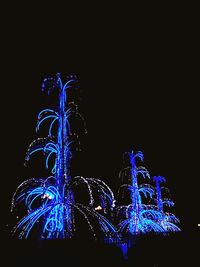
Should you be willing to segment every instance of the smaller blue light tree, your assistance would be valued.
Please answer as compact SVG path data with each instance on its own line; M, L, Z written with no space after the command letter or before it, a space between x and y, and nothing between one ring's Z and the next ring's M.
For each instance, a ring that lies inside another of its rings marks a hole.
M142 195L147 198L148 197L152 198L154 193L154 189L148 184L143 184L139 186L138 183L138 177L139 175L150 180L150 176L146 168L141 166L137 167L136 163L136 159L143 161L143 153L140 151L136 152L132 151L127 154L130 162L130 166L126 167L121 173L120 171L120 177L124 178L125 175L132 184L124 184L120 187L119 192L122 190L128 190L130 194L131 202L129 205L124 205L117 207L117 217L120 217L120 221L118 228L120 232L127 232L133 234L146 233L151 231L158 232L163 232L163 228L157 223L162 217L162 212L158 211L156 205L143 204L142 199Z
M170 207L174 206L174 202L168 198L166 199L162 199L162 195L161 190L162 189L160 185L162 183L166 183L166 181L165 177L161 176L154 176L153 179L156 185L156 197L157 207L159 212L162 216L161 215L158 219L158 223L164 230L164 232L170 232L170 231L174 232L181 231L179 227L175 224L179 223L179 219L173 214L169 212L164 212L164 206L166 206ZM162 188L166 190L169 192L169 191L166 187Z

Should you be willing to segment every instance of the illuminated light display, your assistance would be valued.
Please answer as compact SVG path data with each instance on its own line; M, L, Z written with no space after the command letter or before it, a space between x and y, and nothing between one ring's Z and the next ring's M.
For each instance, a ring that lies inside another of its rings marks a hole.
M21 183L14 194L12 200L11 211L15 211L16 207L23 203L27 208L27 213L17 224L13 230L13 234L25 239L29 237L30 233L38 222L42 224L40 238L43 239L59 239L72 238L77 230L75 224L75 212L80 213L83 217L94 236L96 236L95 231L89 218L95 219L101 230L110 236L112 233L117 234L115 228L108 219L98 212L99 209L105 210L109 206L111 210L114 206L114 196L112 191L102 180L93 178L86 178L79 176L75 177L71 177L69 170L69 165L72 155L70 138L72 135L68 119L73 114L82 118L80 114L77 110L77 106L73 104L75 111L72 107L67 108L68 104L67 99L68 91L73 89L77 81L76 75L67 77L67 82L63 84L59 73L55 77L45 78L42 87L42 91L47 91L49 95L52 90L58 90L59 96L59 103L58 110L48 109L42 110L38 115L38 119L36 129L37 133L47 120L50 124L48 130L48 137L42 138L38 138L31 143L28 149L25 160L27 164L32 155L38 152L42 152L46 157L45 165L48 170L50 167L49 161L52 155L55 161L51 171L52 175L47 178L31 178ZM83 185L87 189L89 201L88 205L77 203L75 199L73 191L75 187ZM56 137L51 131L56 121L58 125ZM95 209L93 193L101 205Z
M170 212L164 212L164 206L172 207L174 206L174 202L168 198L162 199L161 187L160 184L162 183L166 183L166 181L165 177L161 176L155 176L154 175L153 180L156 184L156 193L157 207L162 216L160 217L158 221L159 225L163 228L165 232L171 232L169 231L175 232L180 231L180 229L176 224L180 222L178 218L173 214ZM168 192L170 191L165 187L162 189Z
M144 158L142 151L131 151L125 154L128 158L128 165L120 173L120 177L123 182L119 189L118 194L122 200L128 196L130 204L118 205L111 188L102 180L90 177L77 176L73 177L70 172L70 161L73 155L72 146L75 142L80 145L78 137L71 129L69 119L74 116L83 119L82 115L78 111L77 106L73 103L68 103L68 93L75 88L77 81L77 76L71 76L67 77L67 82L63 84L60 74L55 75L57 76L44 79L42 86L42 91L47 91L48 95L53 90L57 90L59 103L56 110L47 108L39 112L37 120L36 132L40 133L41 128L48 122L48 135L45 137L40 137L35 140L29 145L25 158L26 165L33 155L40 154L45 155L45 167L50 173L50 177L31 178L24 181L17 188L12 198L11 211L15 211L21 206L26 206L26 213L17 223L13 230L13 235L17 236L21 239L28 239L35 228L40 228L39 235L41 239L68 239L73 238L79 229L77 229L76 214L81 215L88 228L94 237L97 238L97 225L109 243L119 243L123 240L123 233L132 235L145 234L149 232L164 233L181 231L178 226L179 220L174 214L165 211L165 206L172 207L174 204L170 199L161 197L163 188L159 185L167 180L161 176L154 176L152 180L147 169L142 166L138 166L138 161L143 162ZM77 188L83 188L87 194L87 203L78 202L75 195ZM123 253L126 253L127 247L126 242L122 242ZM112 218L118 222L116 228L108 218ZM138 183L142 178L150 182L143 184ZM152 181L156 184L155 189L150 183ZM16 219L20 217L17 213Z
M146 197L148 196L152 198L154 191L149 184L145 184L140 186L138 184L138 176L140 175L144 178L150 179L150 175L146 168L141 166L137 168L136 162L136 158L143 162L143 153L140 151L136 152L132 151L127 154L130 162L130 166L125 168L121 173L120 171L120 177L124 179L128 179L131 183L131 185L127 184L123 184L119 190L128 190L130 194L131 202L129 205L124 205L117 207L117 216L120 217L120 222L118 226L120 232L127 232L131 234L136 234L150 232L150 231L161 232L164 230L156 221L161 217L161 213L158 211L154 205L148 205L142 203L142 193Z
M125 192L129 192L131 203L128 205L122 205L117 207L116 210L117 218L119 218L120 222L118 226L119 231L123 233L123 232L133 234L133 235L141 233L154 232L162 233L170 231L180 231L179 227L174 224L180 222L173 213L169 213L163 211L163 205L173 206L173 202L171 200L167 199L162 200L161 194L160 183L161 182L165 181L165 178L160 176L154 176L152 180L156 182L156 193L154 188L150 184L146 184L138 185L138 178L139 174L142 178L151 178L146 168L141 166L137 167L136 159L143 161L144 157L141 151L135 153L133 151L126 153L129 159L129 166L124 168L120 173L120 178L124 181L125 179L128 183L122 185L119 189L118 194L125 198ZM155 194L156 194L157 198L156 204L150 204ZM143 198L149 198L148 204L143 204Z

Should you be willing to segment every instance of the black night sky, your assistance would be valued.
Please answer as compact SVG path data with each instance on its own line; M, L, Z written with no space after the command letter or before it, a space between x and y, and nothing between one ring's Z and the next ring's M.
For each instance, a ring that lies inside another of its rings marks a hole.
M170 190L171 196L175 203L173 211L180 219L182 228L185 235L192 236L198 231L197 225L200 221L198 201L198 152L199 146L198 133L198 105L197 88L198 84L197 59L197 38L195 32L197 21L194 15L193 20L180 16L161 16L157 19L134 19L128 14L122 18L114 13L112 19L109 14L97 17L94 13L86 18L77 14L65 20L61 17L58 21L56 16L50 21L51 15L47 13L44 18L41 11L34 15L24 13L19 17L10 15L13 22L5 27L2 40L1 79L1 121L2 147L1 176L3 217L1 216L3 237L10 243L7 230L11 220L9 211L11 197L15 189L21 181L31 176L31 168L26 169L23 164L26 151L29 144L36 136L35 131L36 117L41 108L48 107L48 96L41 93L41 84L44 77L61 72L63 78L69 74L77 74L80 86L78 101L79 109L86 121L88 133L82 139L82 151L76 157L76 174L91 177L101 178L108 183L113 190L117 190L118 182L118 174L122 166L122 153L131 149L140 150L144 153L144 164L152 175L161 175L166 177L167 181L166 185Z

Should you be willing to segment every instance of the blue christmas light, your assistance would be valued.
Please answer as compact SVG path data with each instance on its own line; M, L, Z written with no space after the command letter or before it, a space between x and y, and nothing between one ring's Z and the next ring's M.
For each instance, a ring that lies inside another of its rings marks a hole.
M181 229L177 226L179 220L173 213L164 211L166 206L171 207L175 204L170 199L162 197L162 189L159 184L167 182L165 178L161 176L154 176L152 180L156 183L156 189L150 184L151 178L146 168L142 166L137 166L138 160L143 162L144 156L141 151L133 151L126 153L129 159L129 163L120 174L123 181L126 180L120 187L118 192L122 199L128 194L130 198L130 204L115 207L115 200L113 192L107 184L100 179L88 178L80 176L72 177L70 171L70 161L73 155L71 144L76 140L79 143L78 136L73 133L70 127L69 118L76 116L83 120L82 115L78 112L77 107L74 103L68 103L68 93L74 88L77 81L76 76L68 76L66 83L63 83L59 73L54 77L45 78L42 87L42 91L46 91L49 95L53 90L57 90L59 102L57 110L47 108L39 112L37 120L36 132L40 132L42 126L47 124L48 128L48 137L37 138L30 144L25 158L26 163L37 154L42 154L45 158L45 166L47 170L50 170L52 175L46 178L32 178L25 181L20 184L14 194L12 200L12 211L19 206L24 204L27 208L27 212L16 225L13 230L13 234L25 239L29 236L38 223L40 227L40 237L43 239L55 239L73 238L76 232L75 213L79 214L87 224L90 231L96 238L96 226L93 225L94 221L98 224L99 229L103 232L108 239L110 243L127 233L134 235L151 232L164 233L171 231L175 232ZM82 187L88 193L88 200L86 204L79 203L74 192L76 187ZM105 216L113 216L112 211L116 211L116 216L118 220L117 231L113 224ZM138 178L147 179L150 183L140 184L138 183Z
M166 206L170 207L174 206L174 202L172 200L168 199L162 199L161 187L160 184L162 183L166 183L166 181L165 177L161 176L155 176L154 175L153 180L156 184L156 188L157 204L158 209L162 216L158 219L158 221L159 225L163 228L165 232L170 232L170 231L174 232L181 231L179 227L175 224L179 223L179 219L173 214L168 212L164 212L164 206ZM168 190L167 190L168 192L170 191Z
M59 102L58 111L51 109L44 109L38 114L38 118L36 132L40 130L41 125L49 121L48 138L38 138L31 143L26 154L26 161L29 161L31 156L37 152L43 152L46 157L45 165L48 170L49 166L49 158L54 155L54 163L51 171L54 176L46 178L33 178L23 182L17 189L12 200L12 210L22 202L26 205L28 213L19 221L13 231L14 234L18 234L20 238L28 238L31 231L37 223L42 222L42 231L41 238L47 239L58 238L72 238L76 229L75 223L74 212L78 212L83 216L94 236L96 235L95 231L90 221L91 216L96 220L100 228L104 233L109 235L112 233L117 234L115 227L104 216L97 212L94 206L94 200L93 193L97 194L98 201L102 206L103 210L105 214L108 206L112 209L114 201L114 196L110 188L104 182L99 179L79 177L71 177L69 170L69 166L72 155L71 148L69 139L71 131L68 119L74 113L80 115L77 110L73 111L72 108L66 108L67 104L67 93L69 89L72 89L77 80L75 76L70 76L65 84L63 84L59 73L55 78L50 77L45 79L42 85L42 91L47 91L48 95L52 90L58 90L59 96ZM84 184L89 195L89 201L88 206L76 202L73 193L74 187L83 185ZM52 127L57 120L57 137L52 137Z
M166 182L165 178L161 176L154 176L153 180L156 184L156 191L150 184L146 184L138 185L138 175L142 176L142 178L150 178L148 171L144 167L136 165L136 159L143 161L144 157L141 151L134 153L134 151L125 154L129 157L130 166L126 167L121 173L120 171L120 176L123 180L125 178L130 184L124 184L120 186L118 193L120 195L124 198L125 192L129 192L131 200L131 203L128 205L124 205L117 207L117 216L120 220L118 228L121 233L126 232L133 234L145 233L153 231L161 233L165 233L169 231L180 231L180 228L174 224L179 222L178 218L173 214L168 212L164 212L163 205L170 207L175 204L169 199L162 199L160 183L162 182ZM155 204L143 204L143 197L150 199L149 203L153 201L155 194L156 196L156 206Z
M129 175L129 179L132 185L126 184L122 185L119 189L127 189L130 193L131 200L131 204L127 205L124 205L117 207L117 216L119 216L121 221L118 226L120 232L127 232L131 234L147 233L151 231L158 232L163 232L163 228L156 222L162 217L161 212L158 211L154 205L146 205L142 203L142 196L152 198L154 193L154 189L148 184L138 185L138 176L140 175L141 177L150 179L150 175L146 168L141 166L137 167L136 162L137 158L138 159L143 162L144 157L141 151L134 153L134 151L130 151L132 152L127 153L130 163L130 167L126 167L123 172L125 176ZM122 176L122 172L120 175Z

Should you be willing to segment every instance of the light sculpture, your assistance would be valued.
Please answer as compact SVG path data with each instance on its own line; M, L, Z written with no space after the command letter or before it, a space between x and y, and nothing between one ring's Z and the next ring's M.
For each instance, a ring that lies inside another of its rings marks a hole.
M48 121L50 124L48 130L48 137L38 138L31 143L28 149L26 157L27 162L32 155L38 152L42 152L46 155L46 160L45 164L47 169L51 169L51 176L44 178L32 178L25 181L20 184L14 194L12 200L12 211L19 205L23 203L27 208L27 212L23 218L16 225L13 230L13 234L25 239L29 237L31 232L37 223L41 223L40 238L45 239L59 239L72 238L76 232L75 219L75 212L79 212L87 223L92 233L96 237L95 231L90 219L95 220L101 230L107 235L117 234L115 228L105 216L96 211L94 204L94 194L104 205L104 209L109 206L110 210L113 208L114 198L113 192L106 183L99 179L91 178L85 178L81 176L72 177L69 170L69 166L72 155L70 139L73 135L70 128L69 117L73 114L79 112L68 107L69 103L67 98L69 90L73 89L77 82L76 76L68 76L66 83L62 82L60 74L57 74L56 77L45 78L42 87L42 91L47 91L49 95L52 90L58 90L59 105L57 110L51 109L44 109L38 114L38 118L36 130L38 132L43 124ZM88 205L77 202L74 196L73 189L78 186L84 186L88 193L88 197L89 201ZM52 129L57 125L57 133L54 137ZM55 160L52 168L50 168L50 158Z

